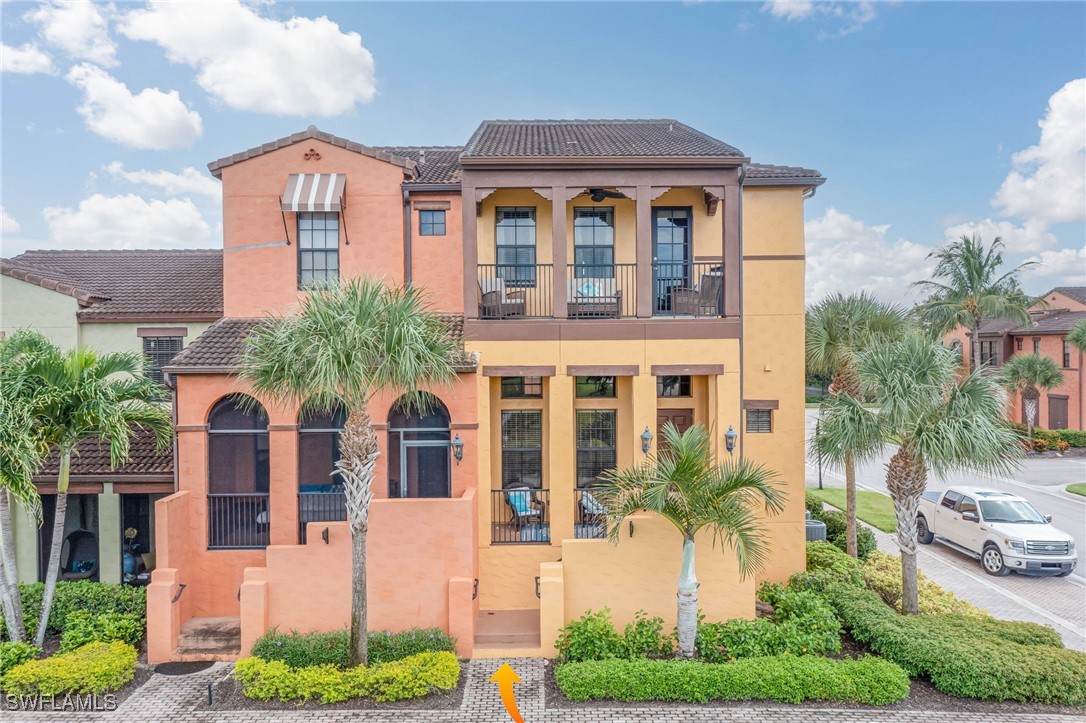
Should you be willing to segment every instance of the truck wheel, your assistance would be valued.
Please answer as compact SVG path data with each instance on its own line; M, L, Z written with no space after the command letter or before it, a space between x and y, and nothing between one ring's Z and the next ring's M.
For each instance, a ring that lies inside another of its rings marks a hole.
M995 576L1005 576L1009 574L1010 570L1004 563L1003 556L994 544L990 543L984 547L981 558L982 565L986 573Z
M933 542L934 538L934 534L929 529L925 519L923 516L918 516L917 523L917 539L920 544L929 544Z

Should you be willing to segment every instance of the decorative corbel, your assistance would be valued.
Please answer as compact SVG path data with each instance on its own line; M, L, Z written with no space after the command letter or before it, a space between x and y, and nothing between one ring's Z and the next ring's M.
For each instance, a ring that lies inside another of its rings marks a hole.
M497 190L496 188L475 188L475 199L476 213L477 217L482 216L482 207L483 201Z
M716 213L721 199L724 195L724 186L712 186L710 187L704 187L705 200L707 215L714 216Z

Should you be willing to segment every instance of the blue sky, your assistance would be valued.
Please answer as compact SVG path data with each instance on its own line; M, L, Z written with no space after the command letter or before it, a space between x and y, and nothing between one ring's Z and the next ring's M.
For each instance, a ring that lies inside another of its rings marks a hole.
M810 300L834 289L868 288L891 298L906 298L907 284L930 268L926 252L964 231L1005 238L1010 260L1037 259L1045 263L1025 280L1032 291L1086 280L1086 3L791 2L650 4L266 3L247 5L227 1L160 5L2 2L3 256L31 248L217 246L221 241L218 187L206 171L206 162L313 125L366 144L462 144L483 118L674 117L738 147L758 161L819 168L830 179L806 205Z

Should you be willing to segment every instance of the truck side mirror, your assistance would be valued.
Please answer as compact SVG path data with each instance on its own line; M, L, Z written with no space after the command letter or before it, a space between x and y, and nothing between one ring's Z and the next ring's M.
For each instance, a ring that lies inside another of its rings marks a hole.
M1053 519L1052 515L1044 515L1046 522L1051 523Z
M979 522L979 517L976 512L971 512L967 511L962 513L962 518L964 521L975 522Z

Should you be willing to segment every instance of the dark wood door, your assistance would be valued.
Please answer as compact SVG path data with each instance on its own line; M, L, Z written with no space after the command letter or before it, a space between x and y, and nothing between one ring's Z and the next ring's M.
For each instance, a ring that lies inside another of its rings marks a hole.
M658 409L657 416L657 445L659 451L663 442L662 430L665 424L669 422L673 424L681 433L687 430L693 423L693 409Z
M1048 395L1049 412L1048 419L1048 429L1052 430L1068 428L1068 404L1069 398L1066 396L1058 396Z

